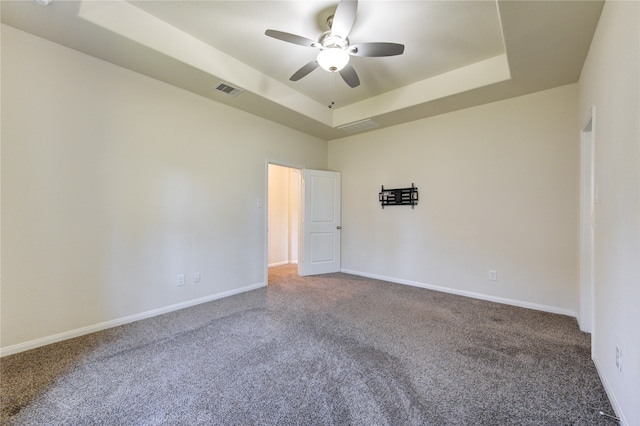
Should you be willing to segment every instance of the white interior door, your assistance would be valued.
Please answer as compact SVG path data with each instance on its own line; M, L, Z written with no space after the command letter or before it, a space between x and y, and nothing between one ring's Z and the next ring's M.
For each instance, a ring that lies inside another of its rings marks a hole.
M313 170L305 169L303 175L303 221L302 244L303 250L299 265L299 275L313 275L340 271L341 187L340 173L336 172Z

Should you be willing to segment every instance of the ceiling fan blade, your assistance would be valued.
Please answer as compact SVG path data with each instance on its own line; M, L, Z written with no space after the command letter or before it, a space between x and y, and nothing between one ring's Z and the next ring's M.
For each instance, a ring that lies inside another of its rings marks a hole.
M319 65L316 60L313 60L302 67L291 76L290 79L292 81L297 81L299 80L310 73L316 69Z
M340 36L342 39L346 39L355 21L357 9L358 0L342 0L338 5L335 12L331 28L331 34Z
M359 78L355 70L351 64L347 64L343 69L339 71L340 74L343 79L349 86L353 88L357 87L360 83Z
M287 42L304 46L311 47L317 47L317 42L310 39L293 34L285 32L274 30L269 29L265 31L265 35Z
M404 50L404 45L395 43L375 42L370 43L363 43L350 46L348 50L352 56L375 57L395 56L403 54Z

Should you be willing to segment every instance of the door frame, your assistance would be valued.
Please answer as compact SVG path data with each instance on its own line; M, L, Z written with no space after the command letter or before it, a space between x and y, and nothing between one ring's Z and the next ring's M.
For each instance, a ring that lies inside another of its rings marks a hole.
M582 331L591 333L592 349L595 339L595 205L597 201L597 192L595 180L595 107L592 107L580 131L580 185L579 264L579 324Z
M299 199L299 204L302 203L302 186L303 172L305 167L300 165L266 158L265 163L265 182L263 202L264 210L263 239L264 237L264 266L264 281L265 285L268 285L268 252L269 248L268 231L268 213L269 207L268 203L269 183L269 164L298 170L300 172ZM302 248L300 242L300 237L302 233L302 218L300 213L298 220L298 259L301 259L301 252ZM299 211L302 212L302 206L299 205Z

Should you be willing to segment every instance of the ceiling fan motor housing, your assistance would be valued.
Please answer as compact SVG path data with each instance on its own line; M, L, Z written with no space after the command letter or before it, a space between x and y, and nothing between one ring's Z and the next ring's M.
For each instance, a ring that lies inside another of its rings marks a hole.
M334 48L347 49L349 46L349 42L348 38L343 38L338 35L332 35L330 30L325 32L320 36L319 41L323 48Z

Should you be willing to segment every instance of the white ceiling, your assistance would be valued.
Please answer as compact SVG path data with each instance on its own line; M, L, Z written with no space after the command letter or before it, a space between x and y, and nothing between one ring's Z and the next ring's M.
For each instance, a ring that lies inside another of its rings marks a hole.
M335 11L337 1L87 1L53 1L49 6L40 6L29 0L17 1L3 0L1 4L2 22L31 33L221 102L325 139L334 139L347 135L337 126L372 118L384 127L454 110L572 83L578 80L603 3L599 1L482 1L359 1L355 24L349 36L351 44L379 41L405 44L403 56L379 58L352 57L351 62L360 77L361 85L350 89L338 75L318 69L295 83L288 78L300 67L315 58L317 50L277 40L263 35L266 29L280 30L315 40L327 29L325 19ZM220 80L247 90L235 99L213 89ZM326 108L331 101L337 102L333 109Z
M351 63L359 74L362 84L354 89L347 86L338 76L319 69L297 82L287 80L296 70L316 57L319 50L275 40L264 35L265 29L276 29L316 40L327 29L326 18L334 13L337 1L283 1L181 2L135 1L135 5L168 23L192 35L250 66L323 104L330 102L331 76L335 77L335 95L339 105L349 104L467 65L502 54L504 50L496 2L485 1L464 2L460 1L437 2L429 1L360 1L355 24L349 36L351 44L374 41L405 43L405 53L401 56L385 58L352 57Z

